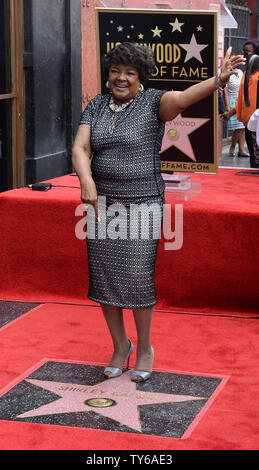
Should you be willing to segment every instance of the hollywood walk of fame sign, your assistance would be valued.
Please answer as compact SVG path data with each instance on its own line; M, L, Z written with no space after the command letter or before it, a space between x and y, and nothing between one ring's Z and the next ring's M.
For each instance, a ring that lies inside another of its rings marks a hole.
M153 51L156 65L155 70L145 87L160 89L181 91L196 83L203 81L217 74L217 13L213 11L155 10L145 10L96 8L97 28L99 93L107 93L106 82L102 65L102 57L119 43L127 41L149 46ZM161 172L186 172L217 173L217 121L218 97L216 92L197 104L191 106L173 120L166 123L164 136L161 149Z
M44 360L27 374L23 374L21 379L17 378L16 383L6 388L0 392L0 420L29 422L105 430L179 438L184 438L188 437L224 385L227 379L223 377L172 372L161 372L153 371L152 380L138 385L130 379L131 371L126 371L118 378L109 380L105 379L103 373L104 367L74 362Z

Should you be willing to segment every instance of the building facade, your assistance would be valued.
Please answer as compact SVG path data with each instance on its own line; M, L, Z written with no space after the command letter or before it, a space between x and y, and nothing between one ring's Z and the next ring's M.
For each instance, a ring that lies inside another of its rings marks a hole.
M81 4L80 0L7 0L0 0L0 68L1 72L0 83L0 190L2 191L62 175L71 171L71 148L82 106L81 50Z
M72 172L71 150L79 119L82 110L98 91L97 82L96 38L95 23L95 8L107 6L127 7L127 0L111 0L16 0L0 0L0 192L44 180ZM240 51L243 43L247 38L258 36L259 0L231 0L226 2L238 24L238 29L225 31L225 46L232 45L235 50ZM174 2L169 0L138 0L138 8L150 7L155 8L172 8Z

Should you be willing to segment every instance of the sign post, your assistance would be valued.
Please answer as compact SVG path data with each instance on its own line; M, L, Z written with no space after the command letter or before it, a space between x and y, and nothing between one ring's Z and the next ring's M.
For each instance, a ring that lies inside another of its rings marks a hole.
M102 66L102 57L118 44L126 41L135 42L152 48L156 64L155 71L146 86L150 88L181 91L216 74L218 69L217 58L217 12L211 11L119 9L96 8L97 22L97 31L99 86L99 93L106 93L106 82ZM193 173L217 173L217 132L218 96L216 92L198 103L188 108L172 121L166 123L164 136L161 149L161 172L166 173L178 172Z

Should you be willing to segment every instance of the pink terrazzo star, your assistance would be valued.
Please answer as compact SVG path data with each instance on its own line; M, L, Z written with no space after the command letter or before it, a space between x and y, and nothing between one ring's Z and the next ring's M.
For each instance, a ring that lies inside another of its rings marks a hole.
M166 122L164 134L161 147L161 153L170 148L174 146L178 148L182 152L192 160L196 162L196 158L191 144L189 139L189 135L207 122L210 119L194 118L186 118L179 114L174 120Z
M139 405L180 402L205 399L202 397L198 397L186 395L179 395L173 394L142 391L136 389L136 384L130 380L131 371L127 371L117 378L106 380L96 385L85 385L57 382L28 379L25 381L54 393L60 396L57 400L21 414L16 418L24 418L64 413L81 412L88 412L90 411L109 418L140 432L142 432L138 408ZM111 399L113 406L101 408L96 408L88 405L86 402L95 398L99 399L102 398Z

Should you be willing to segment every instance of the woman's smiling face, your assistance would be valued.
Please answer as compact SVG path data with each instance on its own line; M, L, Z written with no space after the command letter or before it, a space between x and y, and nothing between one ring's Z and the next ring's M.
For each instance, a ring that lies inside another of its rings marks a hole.
M135 97L138 93L140 89L140 83L138 70L134 67L130 65L119 64L117 65L112 65L109 70L109 89L111 90L115 103L119 105L124 103Z

